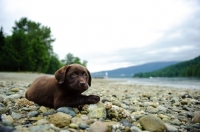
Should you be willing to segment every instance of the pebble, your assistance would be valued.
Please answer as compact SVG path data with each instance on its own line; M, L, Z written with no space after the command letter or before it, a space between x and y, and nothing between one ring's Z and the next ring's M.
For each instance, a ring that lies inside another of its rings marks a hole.
M49 131L51 128L50 124L46 124L44 125L30 126L28 129L32 132L36 132L45 131Z
M19 92L20 89L18 88L13 88L12 87L11 92Z
M79 126L79 128L84 129L90 128L89 127L89 125L85 123L80 123Z
M155 108L151 106L148 106L147 109L148 112L154 114L158 113L159 109Z
M145 115L139 119L139 121L142 126L145 130L151 131L154 132L152 131L162 132L166 131L166 127L160 118L157 117L153 115Z
M142 132L142 130L135 126L133 126L130 128L131 132Z
M67 114L60 112L57 113L52 115L47 116L49 117L49 122L60 128L67 126L70 124L71 116Z
M47 108L43 106L41 106L39 110L43 113L47 112Z
M200 112L196 112L194 115L193 119L192 120L192 121L195 125L195 123L200 123Z
M94 123L90 125L89 130L89 132L107 132L108 128L105 124L99 121L98 121L94 122Z
M10 99L10 100L14 100L20 98L21 95L19 94L14 94L7 96L3 99L5 100Z
M0 125L0 131L3 132L12 132L16 129L10 126L6 126Z
M71 115L72 117L76 116L76 114L73 108L69 107L61 107L59 108L55 111L60 112L61 112Z
M104 108L97 108L93 109L93 110L89 112L89 115L88 113L89 118L99 118L97 119L102 118L106 118L106 109Z
M69 124L69 127L74 129L78 129L78 125L77 125L73 123Z
M71 123L77 124L78 125L84 121L80 118L78 117L74 117L71 119Z
M37 111L32 111L28 113L28 117L35 117L39 115L39 112Z
M90 118L86 115L81 115L81 117L80 118L84 121L86 121Z
M22 116L22 114L18 113L12 112L11 117L12 115L13 119L20 119Z
M126 126L130 128L132 127L132 125L129 121L122 119L124 120L119 121L122 125L126 127Z
M51 115L55 113L55 110L53 109L49 109L51 110L48 110L42 114L45 116Z
M7 107L1 107L0 105L0 114L6 114L9 110L9 108Z
M43 125L49 123L49 121L45 119L41 119L37 121L36 124L39 125Z
M178 128L172 125L170 125L166 123L164 123L168 132L178 132Z
M7 124L12 124L14 121L11 115L2 114L1 117L2 122L7 123L5 124L9 123Z

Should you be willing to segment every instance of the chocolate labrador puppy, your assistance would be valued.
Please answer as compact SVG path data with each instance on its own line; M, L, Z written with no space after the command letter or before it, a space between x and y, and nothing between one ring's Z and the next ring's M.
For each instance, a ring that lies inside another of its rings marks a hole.
M86 104L92 104L96 103L100 101L100 97L95 95L88 95L90 96L82 95L81 93L87 90L90 85L91 87L91 76L89 71L84 67L78 64L70 64L72 65L64 66L55 72L55 77L43 76L40 77L35 80L27 91L26 90L25 96L28 100L32 101L40 105L42 105L55 108L56 109L63 106L76 107Z

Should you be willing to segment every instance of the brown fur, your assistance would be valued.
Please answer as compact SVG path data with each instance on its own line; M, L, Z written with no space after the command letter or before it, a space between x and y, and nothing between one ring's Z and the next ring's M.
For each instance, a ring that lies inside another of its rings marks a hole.
M82 95L81 93L88 89L89 86L91 86L91 76L89 71L84 67L78 64L70 64L72 65L64 66L55 72L55 77L43 76L40 77L35 80L30 87L26 92L25 95L27 99L36 103L40 105L42 105L55 108L56 109L63 106L76 107L86 104L93 104L99 102L100 98L99 96L93 95L85 96L87 95Z

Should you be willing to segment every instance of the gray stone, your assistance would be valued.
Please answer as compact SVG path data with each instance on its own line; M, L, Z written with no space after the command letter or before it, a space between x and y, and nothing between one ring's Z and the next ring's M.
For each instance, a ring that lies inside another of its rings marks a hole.
M11 114L14 120L15 119L20 119L22 116L22 114L18 113L12 112L12 114Z
M130 129L132 126L132 125L129 121L125 120L121 120L120 123L124 126L128 126Z
M17 99L21 97L21 95L16 93L17 94L13 94L5 97L4 100L8 99L13 100Z
M131 132L142 132L142 130L135 126L133 126L130 128Z
M10 115L2 114L1 117L2 122L6 123L7 124L12 124L14 121L12 116Z
M177 119L173 119L175 120L171 120L170 123L174 125L181 125L181 122Z
M39 112L37 111L32 111L28 113L28 117L35 117L39 115Z
M14 128L10 126L6 126L0 125L0 128L1 132L13 132L15 128Z
M43 125L48 123L50 122L45 119L41 119L36 122L38 126L39 125Z
M30 126L29 128L30 132L34 132L47 131L51 128L50 125L51 124L46 124L44 125Z
M154 114L154 113L158 113L159 109L157 108L151 107L153 106L148 106L147 109L148 112Z
M43 113L44 117L45 116L51 115L55 113L55 110L53 109L51 109Z
M0 114L6 114L9 110L9 108L5 107L0 107Z
M55 111L60 112L61 112L71 115L72 117L76 116L76 114L73 108L69 107L61 107L59 108Z
M167 124L168 123L164 123L166 127L167 131L168 132L178 132L178 128L175 127L175 126Z
M80 123L79 126L79 128L83 129L90 128L88 127L90 126L85 123Z

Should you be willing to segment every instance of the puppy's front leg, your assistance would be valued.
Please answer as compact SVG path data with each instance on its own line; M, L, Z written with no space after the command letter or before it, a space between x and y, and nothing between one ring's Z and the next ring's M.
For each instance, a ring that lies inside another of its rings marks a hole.
M75 95L77 96L69 97L61 97L57 99L54 100L54 108L57 109L57 108L66 106L71 107L77 107L81 105L90 104L94 104L99 102L100 101L100 97L95 95L91 95L87 96L83 95Z
M87 103L85 104L94 104L99 102L100 101L100 97L95 95L90 95L88 96L87 97Z

